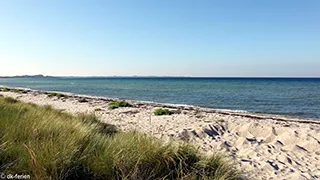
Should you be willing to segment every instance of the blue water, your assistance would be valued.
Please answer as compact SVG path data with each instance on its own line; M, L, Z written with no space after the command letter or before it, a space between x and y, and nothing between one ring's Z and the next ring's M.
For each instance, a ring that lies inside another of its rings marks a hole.
M294 117L305 118L320 119L320 78L111 78L69 78L65 77L63 78L14 78L0 79L0 85L19 87L24 87L33 89L59 91L98 96L136 100L159 102L160 103L185 104L219 109L240 110L262 113L284 115Z

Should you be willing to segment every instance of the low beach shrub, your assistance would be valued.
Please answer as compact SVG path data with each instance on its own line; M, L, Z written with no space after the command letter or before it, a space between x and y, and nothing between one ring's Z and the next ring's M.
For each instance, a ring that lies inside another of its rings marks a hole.
M159 108L154 110L154 115L158 116L163 115L171 115L174 113L168 109L165 109Z
M102 109L100 108L95 108L94 112L95 111L102 111Z
M10 89L5 87L5 89L4 87L2 91L5 92L9 92L10 90Z
M129 103L125 101L113 101L108 104L108 105L110 109L113 109L121 107L131 107L133 106Z
M218 156L211 156L207 157L200 155L197 149L187 144L183 144L176 142L164 142L148 135L136 132L127 132L113 131L114 126L107 124L102 124L97 117L92 114L75 116L49 108L20 102L12 103L7 102L6 98L0 98L0 172L7 174L27 174L31 176L30 179L133 179L137 180L148 179L232 179L239 179L240 177L235 169Z

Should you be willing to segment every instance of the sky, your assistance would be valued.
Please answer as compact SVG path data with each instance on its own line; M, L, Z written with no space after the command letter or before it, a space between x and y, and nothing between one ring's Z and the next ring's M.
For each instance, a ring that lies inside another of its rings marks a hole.
M320 0L196 0L89 0L56 0L52 1L40 0L0 0L0 76L40 74L58 76L166 76L235 77L320 77Z

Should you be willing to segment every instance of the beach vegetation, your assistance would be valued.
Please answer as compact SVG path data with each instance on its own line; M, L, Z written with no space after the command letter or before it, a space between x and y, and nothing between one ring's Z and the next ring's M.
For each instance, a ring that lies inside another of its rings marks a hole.
M53 110L53 109L52 105L44 105L43 108L47 110Z
M19 93L20 92L19 89L11 89L10 92Z
M48 95L48 97L53 97L57 95L57 93L50 93L46 95Z
M65 94L57 93L56 97L57 96L59 98L63 97L67 97Z
M220 156L216 155L209 156L205 156L199 153L198 149L184 143L169 141L171 142L165 142L159 139L135 131L127 132L123 132L116 130L115 126L107 124L102 124L96 116L92 114L87 115L83 114L76 116L52 109L41 106L33 105L21 102L11 103L6 100L6 98L0 97L0 172L7 174L26 174L30 175L31 179L136 179L134 180L150 179L241 179L238 171Z
M23 89L12 89L4 88L3 92L4 90L4 92L8 92L21 93L25 93L23 94L27 93L27 91Z
M9 88L5 87L5 89L4 87L2 91L5 92L9 92L11 90Z
M154 111L154 115L158 116L163 115L170 115L174 114L174 112L169 110L170 109L157 108L159 109L155 109Z
M11 97L5 97L4 100L6 103L17 103L18 101L18 100Z
M133 106L129 103L125 101L121 101L115 100L117 101L113 101L108 104L109 108L111 109L115 109L121 107L131 107Z
M118 128L117 130L116 126L110 124L102 123L100 121L95 114L79 114L78 117L80 121L88 125L92 125L96 126L97 133L98 132L108 135L112 135L118 132Z
M100 108L95 108L95 111L102 111L102 109Z
M48 93L47 96L50 97L54 97L54 96L59 98L66 97L67 97L67 95L59 93Z

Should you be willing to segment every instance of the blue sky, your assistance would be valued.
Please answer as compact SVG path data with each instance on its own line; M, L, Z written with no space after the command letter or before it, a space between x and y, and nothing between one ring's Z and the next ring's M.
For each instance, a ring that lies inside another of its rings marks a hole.
M316 76L320 78L320 0L270 0L266 1L250 0L191 1L185 0L137 0L89 1L79 0L75 1L69 0L42 1L24 0L5 0L0 2L0 75L38 74L67 76L72 75L87 76L85 75L104 76L116 75L123 76L139 75L144 76L152 75L161 76Z

